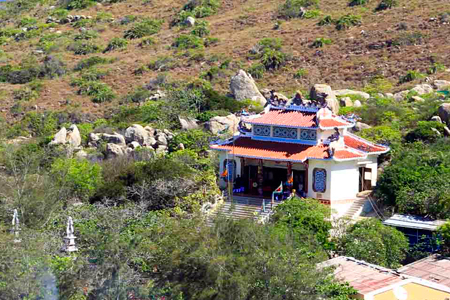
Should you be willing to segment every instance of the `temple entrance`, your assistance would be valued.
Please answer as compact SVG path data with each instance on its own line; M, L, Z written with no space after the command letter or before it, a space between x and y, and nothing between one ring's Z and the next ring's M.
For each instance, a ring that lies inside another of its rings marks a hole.
M371 168L361 167L359 169L359 192L365 191L367 190L371 190L372 188L371 182L372 170Z

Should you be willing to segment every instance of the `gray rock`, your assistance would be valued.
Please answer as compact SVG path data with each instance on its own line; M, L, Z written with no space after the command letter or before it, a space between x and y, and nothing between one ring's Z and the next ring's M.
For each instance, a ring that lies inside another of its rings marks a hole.
M184 24L189 27L193 27L194 26L196 22L195 18L194 18L190 16L185 20Z
M178 117L180 125L182 130L186 130L197 129L199 126L196 119L187 117L187 118Z
M69 131L67 135L66 140L71 146L75 147L79 147L81 144L81 136L77 126L74 124L73 124L69 127Z
M56 133L53 139L49 144L49 145L53 145L64 144L66 143L67 131L65 127L62 127L58 133Z
M162 145L167 146L168 143L166 135L163 133L161 133L156 136L156 143L158 146L158 147Z
M211 120L205 123L205 128L214 134L218 134L218 133L227 129L228 133L232 134L238 130L238 126L239 120L234 114L230 114L230 115L223 117L217 116L210 119Z
M442 121L448 125L450 125L450 103L445 103L441 105L438 110L438 114Z
M148 146L152 146L151 147L155 146L157 142L155 138L152 136L150 138L149 136L148 142Z
M167 151L167 146L165 145L159 145L156 149L156 154L165 154Z
M450 136L450 130L446 125L444 128L444 134L447 138L448 137Z
M418 96L412 96L411 99L412 100L415 102L424 102L426 101L422 98Z
M91 147L97 147L101 139L101 134L91 133L90 132L88 139L88 145Z
M402 91L394 94L394 100L396 101L400 101L404 100L409 92L408 90L404 90L406 91Z
M385 96L388 98L394 98L394 94L390 93L386 93Z
M360 122L356 122L355 126L353 127L353 131L358 132L363 131L361 130L372 128L370 125Z
M144 129L148 132L150 136L154 136L155 132L155 128L154 130L153 128L149 126L145 126Z
M126 145L125 139L123 135L116 133L112 134L108 134L104 133L106 134L102 134L102 140L106 141L108 143L124 146Z
M357 95L365 99L369 99L370 97L371 96L367 93L359 91L356 91L348 89L344 89L340 90L335 90L334 92L336 96L354 95Z
M129 144L129 147L132 149L136 149L142 146L138 143L139 142L133 141Z
M339 110L339 103L336 97L336 96L329 85L323 84L315 84L311 89L310 94L310 98L315 100L319 100L321 98L319 94L326 94L327 96L325 100L328 106L332 111L333 113L337 114Z
M107 158L112 158L125 155L125 147L117 144L112 143L108 143L106 147L106 152Z
M444 90L446 88L450 87L450 81L442 80L436 80L433 82L433 86L438 90Z
M75 153L75 157L79 159L86 159L88 157L88 153L86 152L87 151L81 150Z
M355 100L355 102L353 104L354 107L361 107L362 105L360 101L361 100Z
M435 128L431 128L431 129L436 135L437 136L441 136L441 133L439 132L440 131Z
M427 84L419 84L421 85L416 85L412 90L416 92L420 95L426 94L434 92L434 91L431 85Z
M148 145L148 140L150 137L150 133L144 129L145 128L138 124L133 124L133 125L127 128L125 134L125 138L127 143L133 142L133 141L137 142L141 145Z
M340 102L340 106L345 107L351 107L353 106L353 102L350 97L345 97L341 98L339 102Z
M262 94L259 91L252 77L243 70L239 70L237 74L231 78L230 89L236 100L241 101L250 99L251 100L259 102L263 107L266 103L266 100Z
M442 123L442 121L440 117L438 116L433 116L431 119L431 121L433 121L437 122Z

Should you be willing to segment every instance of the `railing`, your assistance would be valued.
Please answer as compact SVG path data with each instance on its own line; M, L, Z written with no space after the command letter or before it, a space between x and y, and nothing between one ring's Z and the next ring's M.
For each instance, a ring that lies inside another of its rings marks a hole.
M265 224L270 218L273 214L274 212L273 205L273 201L270 202L270 209L266 214L265 207L265 199L263 199L263 203L262 206L263 206L259 215L260 216L258 219L258 223ZM281 202L286 200L290 200L294 195L291 194L289 197L284 200L281 200ZM264 214L264 215L261 214L265 213Z

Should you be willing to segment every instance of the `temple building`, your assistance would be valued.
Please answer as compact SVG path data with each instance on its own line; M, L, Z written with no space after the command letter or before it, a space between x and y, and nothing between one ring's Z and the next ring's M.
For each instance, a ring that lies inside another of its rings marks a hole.
M388 147L372 143L349 132L354 125L354 121L334 115L326 105L300 103L296 105L288 103L284 105L268 105L261 114L241 117L238 133L228 140L211 143L211 149L220 151L220 172L227 175L221 178L221 186L226 186L226 180L232 181L235 193L260 197L269 197L273 191L283 183L285 191L295 189L298 194L305 197L318 199L323 203L331 206L335 216L343 216L356 200L359 192L372 189L376 185L377 175L377 159L379 155L389 151Z

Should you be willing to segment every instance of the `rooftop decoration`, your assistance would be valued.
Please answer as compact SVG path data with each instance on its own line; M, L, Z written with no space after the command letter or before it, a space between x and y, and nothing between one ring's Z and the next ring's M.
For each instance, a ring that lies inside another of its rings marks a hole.
M69 253L78 251L77 246L76 248L75 241L76 237L74 235L73 219L69 216L67 222L66 233L66 237L64 237L64 242L65 244L62 250Z

